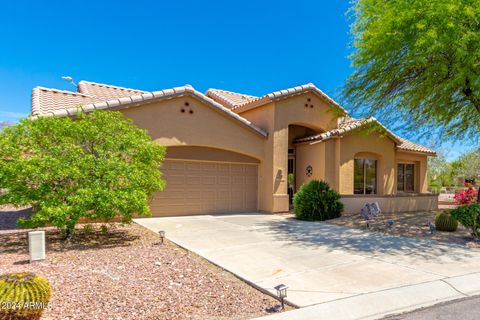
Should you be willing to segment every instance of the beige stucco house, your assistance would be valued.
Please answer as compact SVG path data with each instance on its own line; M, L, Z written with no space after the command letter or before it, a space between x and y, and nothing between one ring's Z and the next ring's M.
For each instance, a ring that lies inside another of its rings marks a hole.
M153 216L257 211L286 212L290 208L292 194L303 184L313 179L325 180L342 195L346 212L356 212L367 202L378 201L384 212L437 209L437 196L427 192L427 157L436 155L434 151L399 137L386 129L373 118L353 119L343 108L311 83L258 97L211 88L204 94L189 86L151 92L82 81L74 92L35 87L32 94L32 116L66 116L75 114L80 107L85 113L95 109L118 110L148 132L156 142L167 147L167 156L162 169L167 185L165 190L154 195L151 204Z

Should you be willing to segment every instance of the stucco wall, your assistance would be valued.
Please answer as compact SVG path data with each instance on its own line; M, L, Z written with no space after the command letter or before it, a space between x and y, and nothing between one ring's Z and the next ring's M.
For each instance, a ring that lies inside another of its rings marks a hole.
M258 167L258 185L259 191L258 198L259 210L272 211L270 206L264 201L269 199L265 195L271 180L271 170L264 170L271 165L265 165L265 152L268 139L258 134L244 125L225 115L191 96L185 96L163 101L142 105L138 107L120 110L126 117L131 118L136 125L147 130L150 136L158 143L167 147L178 146L188 146L209 147L231 151L260 160Z
M423 195L387 196L342 196L341 200L344 205L344 213L360 213L361 208L367 203L378 202L380 207L383 212L402 212L438 210L438 195L433 195L421 194Z
M276 103L272 102L257 108L250 109L246 111L239 114L242 117L250 121L257 126L265 130L269 133L273 131L274 125L274 114L275 104Z
M339 151L337 155L337 149L339 149L340 139L331 139L322 143L325 145L325 155L324 159L325 163L325 180L330 186L332 188L338 192L339 188L338 178L340 170L339 163L340 159L339 155Z
M279 212L289 211L287 187L288 165L288 147L292 147L289 135L289 125L302 126L318 132L328 131L336 127L338 114L334 109L318 96L312 93L305 93L300 95L277 101L261 107L242 112L241 116L251 121L256 125L267 130L269 134L268 141L265 145L264 162L263 174L266 180L271 179L271 186L265 185L261 193L261 198L266 197L260 205L268 211ZM305 182L305 163L310 162L315 162L314 175L319 178L325 178L326 173L325 166L325 147L322 143L310 150L303 146L297 152L297 177L296 186L298 187ZM334 176L338 180L339 174L338 169ZM320 156L314 153L320 151Z
M311 144L301 144L296 146L296 178L295 176L296 190L298 190L303 184L307 183L313 179L318 180L325 180L325 143L321 143ZM309 177L306 173L306 169L308 165L312 166L312 175Z
M290 125L299 125L321 131L327 131L336 127L338 114L334 110L333 108L313 93L306 93L300 95L291 97L287 99L276 101L275 120L276 130L280 130L287 127Z
M288 211L289 205L287 190L288 156L289 138L289 125L296 125L303 126L319 132L327 131L336 127L338 114L334 111L332 107L314 94L310 93L305 93L300 95L281 100L275 102L274 125L274 131L272 132L274 152L273 161L274 185L274 210L277 212Z
M368 134L360 132L354 132L343 137L340 144L340 173L339 190L341 195L349 195L353 194L354 182L354 159L356 156L360 158L373 158L377 160L377 187L379 195L389 194L393 194L395 189L395 143L389 138L373 132Z
M238 152L259 159L263 159L263 150L266 139L236 121L196 99L190 96L186 96L170 100L152 103L133 108L121 110L124 115L132 119L137 126L147 130L150 136L158 143L165 146L191 145L196 146L206 146ZM181 113L182 108L186 111Z
M275 103L269 103L269 104L253 109L246 111L240 115L254 124L270 133L264 144L263 153L263 160L259 166L259 175L262 179L259 178L259 201L258 201L260 210L271 212L275 212L274 205L273 186L275 182L275 178L273 168L273 155L274 151L273 144L274 139L271 133L274 131Z

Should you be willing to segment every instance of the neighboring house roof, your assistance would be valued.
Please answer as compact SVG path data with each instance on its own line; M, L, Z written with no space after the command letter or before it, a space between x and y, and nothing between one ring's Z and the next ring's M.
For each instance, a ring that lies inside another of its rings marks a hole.
M373 123L378 124L397 145L397 149L406 151L424 153L432 155L436 155L436 152L428 148L405 139L398 136L394 134L373 117L368 118L364 118L358 119L349 118L343 122L339 124L338 128L329 131L314 135L297 139L293 142L298 143L302 143L316 141L324 141L330 139L334 137L338 137L353 131L357 129Z
M96 97L105 101L108 100L141 94L146 93L146 91L134 89L125 88L111 85L103 84L81 80L78 84L77 88L77 92L87 95Z
M235 95L238 96L243 96L250 97L242 103L237 103L231 104L231 110L237 113L241 113L241 112L262 106L271 102L286 98L291 96L296 95L302 94L306 92L311 92L315 94L332 106L336 108L346 115L348 112L336 102L312 83L310 83L303 85L294 87L278 91L273 92L260 97L248 96L232 92L228 92L229 96L222 95L222 99L226 99ZM215 89L210 89L207 93L211 90L213 90L213 95L217 94L219 93L215 91L222 91ZM219 97L219 103L221 100Z
M209 88L205 95L209 97L228 108L231 109L253 101L259 99L259 97L223 90Z
M265 131L256 126L246 119L231 111L212 99L207 97L190 86L185 86L153 92L146 92L130 96L125 96L107 100L78 93L38 87L33 90L32 95L32 114L33 118L48 116L74 116L78 111L89 112L96 110L107 109L116 110L140 105L146 102L150 102L187 95L195 97L214 109L228 116L264 137L268 135ZM101 90L109 90L112 86L104 86ZM120 93L130 89L126 89L123 91L117 91Z

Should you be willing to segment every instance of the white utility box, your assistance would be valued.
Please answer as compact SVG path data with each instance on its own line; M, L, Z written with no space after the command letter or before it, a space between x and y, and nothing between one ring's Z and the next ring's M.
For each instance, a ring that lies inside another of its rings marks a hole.
M30 262L40 260L44 260L45 258L45 231L33 231L28 233L29 252L30 258Z

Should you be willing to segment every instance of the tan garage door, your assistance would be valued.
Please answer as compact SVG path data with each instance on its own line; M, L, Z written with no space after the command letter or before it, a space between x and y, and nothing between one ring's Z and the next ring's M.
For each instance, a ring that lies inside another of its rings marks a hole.
M247 164L235 164L216 162L166 160L163 165L162 170L167 184L165 190L155 194L151 204L152 216L158 216L216 213L245 212L257 210L257 165Z

